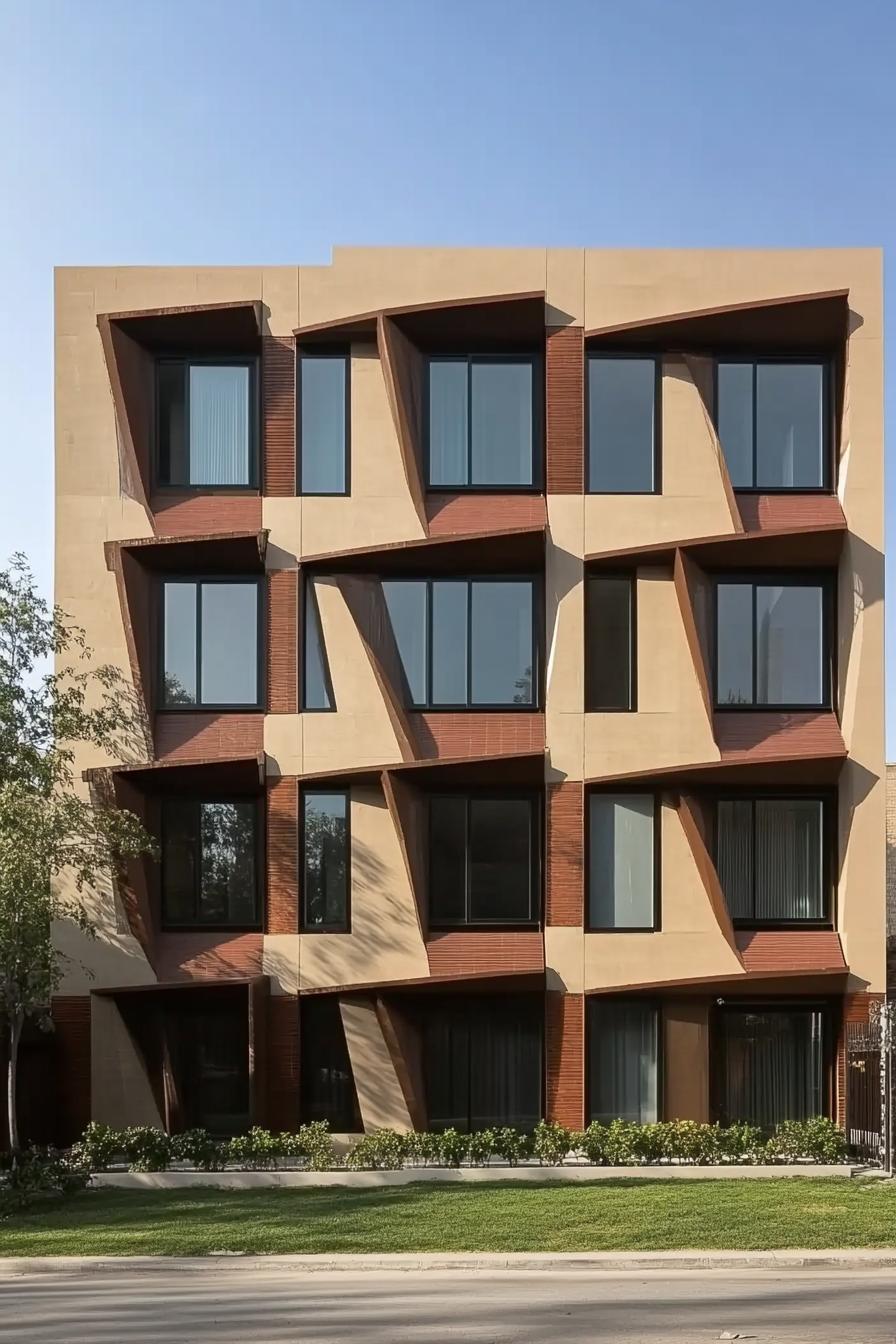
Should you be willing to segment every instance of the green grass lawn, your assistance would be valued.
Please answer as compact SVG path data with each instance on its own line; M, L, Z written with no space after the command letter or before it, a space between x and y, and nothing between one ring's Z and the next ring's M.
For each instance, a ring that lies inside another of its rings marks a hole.
M735 1181L606 1181L581 1185L553 1184L415 1185L377 1189L289 1189L156 1191L96 1190L0 1222L0 1254L10 1256L86 1254L199 1255L221 1250L255 1253L538 1251L888 1247L896 1246L896 1188L891 1183L803 1178Z

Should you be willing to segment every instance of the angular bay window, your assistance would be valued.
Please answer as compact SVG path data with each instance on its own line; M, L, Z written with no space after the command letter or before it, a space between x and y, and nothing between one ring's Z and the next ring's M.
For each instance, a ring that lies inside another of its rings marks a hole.
M156 400L157 408L157 475L160 486L194 488L258 486L257 443L257 363L253 360L226 361L162 360L157 364Z
M536 483L539 436L537 429L540 402L537 397L536 359L531 356L463 356L431 358L428 368L428 431L427 442L428 486L433 489L496 488L532 488Z
M828 1112L825 1052L825 1014L823 1008L798 1005L750 1006L725 1005L718 1014L720 1040L719 1119L723 1124L750 1123L769 1133L781 1121L810 1119Z
M659 830L656 801L652 794L615 794L591 793L589 804L589 883L588 926L595 931L629 930L652 930L659 926L657 841Z
M303 652L302 707L305 711L333 710L335 704L315 588L312 582L306 581L304 589L303 614Z
M539 838L540 831L537 799L533 796L487 796L452 794L431 796L429 804L429 913L431 926L531 924L538 920Z
M616 1000L593 996L588 999L587 1045L588 1091L588 1120L607 1124L619 1119L641 1123L655 1123L659 1118L659 1063L660 1045L659 1010L655 1004L642 1000Z
M718 799L716 814L716 849L719 877L733 921L747 925L813 923L829 922L829 878L824 799L803 797Z
M538 671L535 634L535 586L532 579L488 579L400 579L383 581L384 596L403 671L407 699L413 707L456 708L534 708L537 703Z
M297 441L298 493L304 495L344 495L349 489L350 360L345 351L320 353L300 352L297 364Z
M258 708L260 704L260 633L261 609L259 580L215 579L200 580L170 580L162 584L161 707L167 709L195 706L219 708Z
M831 702L830 587L824 579L790 576L751 581L734 576L716 581L716 701L718 708L769 706L794 708L829 707Z
M259 928L261 920L259 891L261 830L258 805L254 800L200 801L172 797L162 800L161 873L161 907L163 927Z
M429 1129L440 1131L453 1127L465 1133L505 1125L531 1131L542 1116L542 1058L543 1010L541 1000L520 996L503 995L489 998L436 1000L425 1005L423 1020L423 1061Z
M733 488L747 490L821 490L830 488L831 431L829 404L830 364L819 360L761 359L757 360L720 360L717 365L716 419L719 436Z
M350 881L350 798L347 790L321 791L303 791L302 825L303 882L302 921L305 931L342 932L349 929Z
M659 359L649 355L615 356L591 355L588 359L588 491L592 493L653 493L659 491L660 414L661 363Z
M586 711L626 711L636 709L635 634L635 597L636 585L634 575L599 574L587 578L585 623L586 643Z

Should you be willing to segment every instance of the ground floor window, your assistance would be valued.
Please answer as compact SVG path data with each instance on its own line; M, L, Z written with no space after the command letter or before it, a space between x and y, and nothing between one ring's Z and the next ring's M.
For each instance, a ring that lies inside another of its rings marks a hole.
M747 1122L768 1130L784 1120L801 1120L826 1113L825 1014L821 1007L759 1006L725 1006L719 1013L720 1118L723 1123Z
M168 1012L169 1026L167 1034L170 1052L180 1084L182 1125L186 1129L201 1127L215 1134L228 1135L244 1132L250 1124L248 1019L244 995L230 1003L213 1006L180 1004Z
M588 1118L605 1124L620 1119L643 1123L657 1122L659 1115L659 1011L656 1004L640 1000L612 1000L595 997L588 999Z
M356 1091L338 999L334 995L303 999L300 1008L301 1111L303 1123L322 1120L328 1122L332 1131L338 1133L358 1132L362 1129Z
M471 999L443 999L426 1005L422 1034L428 1125L433 1131L453 1127L464 1132L499 1126L533 1129L542 1115L542 1056L543 1010L542 1000L509 996Z

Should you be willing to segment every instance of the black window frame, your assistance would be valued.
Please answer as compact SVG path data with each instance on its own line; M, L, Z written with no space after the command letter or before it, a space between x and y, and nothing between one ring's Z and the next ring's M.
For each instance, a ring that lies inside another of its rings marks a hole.
M714 356L712 369L713 425L721 448L726 471L728 464L719 429L719 367L723 364L752 365L752 484L748 486L731 485L737 494L786 495L806 494L827 495L834 493L836 436L833 357L816 352L777 354L759 354L746 351L721 353ZM796 364L819 366L822 370L822 415L823 437L822 448L823 484L819 486L762 486L756 484L758 455L757 408L757 368L761 365L781 365Z
M838 860L837 829L836 825L837 799L836 790L827 789L797 790L775 790L725 789L712 796L712 824L713 860L718 874L720 835L719 803L751 803L752 813L751 839L753 884L752 899L755 910L756 890L756 827L755 802L797 801L818 802L822 805L821 833L822 839L822 887L824 902L824 915L817 919L764 919L731 917L733 926L742 929L834 929L836 914L836 887L835 878Z
M637 570L621 570L586 571L584 613L585 629L584 652L584 713L636 713L638 709L638 650L637 631L638 611L637 588ZM592 584L604 579L625 580L629 585L629 664L630 668L629 701L628 706L596 704L591 698L592 676L595 655L590 637L593 619L591 594Z
M790 569L785 571L716 571L711 574L712 690L712 701L715 712L750 713L760 712L771 713L814 711L833 712L838 675L837 652L836 574L827 570L808 569L804 571ZM757 673L757 623L756 592L757 586L798 587L819 587L822 591L822 671L823 694L820 702L756 702ZM752 699L748 702L719 702L718 661L719 649L718 590L720 585L752 585Z
M189 494L230 494L257 495L261 487L261 421L260 360L258 356L246 355L213 354L201 355L170 353L155 357L153 371L152 479L153 493L177 495ZM162 481L161 471L161 421L160 370L161 366L178 366L185 370L184 382L185 430L189 435L189 370L191 366L227 366L246 367L249 371L249 441L248 482L240 484L186 483L181 484Z
M350 934L352 929L352 846L351 809L351 791L349 787L319 787L309 784L299 789L298 826L298 854L301 889L298 914L299 932L303 934ZM308 889L307 872L307 853L305 829L305 802L308 795L321 796L342 796L345 800L345 916L343 921L328 923L309 923L306 906Z
M352 391L351 348L347 345L332 346L325 345L304 344L296 347L295 372L295 438L296 460L296 496L308 498L342 498L350 496L352 491L351 468L351 444L352 434L351 399ZM344 489L337 491L314 491L304 489L302 482L303 449L302 442L302 365L306 358L317 360L330 359L342 361L344 369Z
M584 827L584 929L586 933L603 934L632 934L662 932L662 819L663 801L661 792L650 788L637 788L637 780L632 780L632 787L625 787L624 783L603 788L587 788L585 792ZM641 926L605 926L592 923L591 912L591 856L592 852L591 801L592 797L623 797L627 796L652 797L654 802L653 827L653 923Z
M325 1120L336 1133L364 1133L353 1067L337 995L323 994L304 999L300 1009L297 1001L294 1010L298 1016L300 1086L298 1100L298 1111L301 1124ZM310 1076L312 1065L322 1066L332 1073L345 1073L345 1079L338 1086L342 1094L342 1109L337 1111L326 1105Z
M594 1016L602 1004L616 1006L635 1004L653 1012L655 1021L657 1046L656 1077L657 1123L664 1121L666 1112L665 1097L666 1070L665 1065L665 1018L662 1000L655 995L641 994L620 994L604 995L591 992L585 995L585 1013L584 1034L585 1038L584 1077L584 1112L586 1125L592 1122L592 1037L594 1030Z
M166 573L159 576L157 598L158 656L156 662L156 699L157 713L192 713L203 712L228 713L264 712L266 701L265 659L266 647L266 593L265 580L262 576L238 574L193 574ZM218 703L204 701L200 698L201 688L202 654L201 593L204 584L230 584L255 585L257 592L257 668L256 675L257 695L255 701ZM169 584L194 584L196 588L196 675L197 700L187 703L167 703L165 699L165 653L164 620L165 586Z
M725 1049L726 1041L721 1019L725 1014L802 1013L817 1012L821 1014L822 1032L823 1116L836 1119L833 1113L836 1051L835 1018L832 1001L815 997L803 999L785 998L758 998L754 1000L737 997L724 997L714 1001L710 1013L709 1029L710 1037L710 1096L711 1114L714 1122L725 1124L738 1123L727 1118L723 1104L725 1089L727 1058Z
M301 586L301 598L298 614L298 626L300 645L300 713L334 713L337 707L317 597L314 585L315 575L305 574ZM328 703L320 706L310 706L307 702L308 672L308 646L307 631L309 621L315 625L321 654L325 691Z
M529 572L502 574L449 573L432 575L381 575L381 581L392 582L422 583L426 584L426 702L413 702L406 679L402 673L402 689L405 707L412 712L468 713L513 712L530 713L541 712L544 700L542 651L544 642L544 589L541 575ZM474 583L505 583L510 582L529 583L532 601L532 703L472 702L472 607L471 588ZM440 703L432 699L433 665L433 613L432 584L445 581L468 584L467 622L466 704Z
M663 494L662 465L663 454L662 435L663 404L662 400L663 352L652 350L589 350L586 345L584 389L584 439L585 443L584 462L585 493L589 495L632 498L657 496ZM608 361L635 360L643 362L653 361L655 368L654 393L654 437L653 488L649 490L614 490L597 488L592 479L590 363L597 360Z
M159 852L159 925L162 932L200 930L210 932L257 932L264 929L266 885L266 832L264 803L263 798L229 793L213 796L190 793L166 795L160 799L159 822L160 841ZM255 901L256 917L252 922L238 921L211 922L198 919L201 900L202 858L201 809L204 804L248 804L254 804L255 846ZM194 918L190 921L171 920L166 913L166 833L168 826L167 812L172 803L187 804L195 808L196 824L193 840L194 856L194 889L193 894Z
M427 865L428 927L433 931L469 930L502 931L534 930L540 928L543 903L543 861L542 857L544 828L542 795L536 789L453 789L435 790L427 795ZM530 911L528 919L515 921L470 919L471 894L470 885L470 849L471 805L477 801L525 801L529 802L531 850L529 858ZM465 890L464 894L465 916L464 920L449 920L433 916L432 804L435 799L462 799L466 804Z
M515 351L504 353L491 351L461 353L441 352L427 355L422 399L424 487L427 493L449 495L462 493L475 494L538 494L544 491L544 360L540 354ZM472 369L474 364L508 363L529 364L532 370L532 459L531 484L475 484L471 482L473 445L472 432L473 399L472 394ZM467 432L466 437L467 481L463 484L432 484L430 450L430 367L436 363L465 363L467 370Z

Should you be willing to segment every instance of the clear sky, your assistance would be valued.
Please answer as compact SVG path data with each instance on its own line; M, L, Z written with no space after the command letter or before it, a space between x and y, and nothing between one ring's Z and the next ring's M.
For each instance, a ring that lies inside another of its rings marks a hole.
M327 262L332 244L446 244L640 246L891 246L896 239L896 5L886 0L417 0L0 0L0 557L24 548L48 592L52 573L52 269L54 265ZM896 720L891 693L889 756L896 756ZM887 491L890 522L896 500L892 478Z

